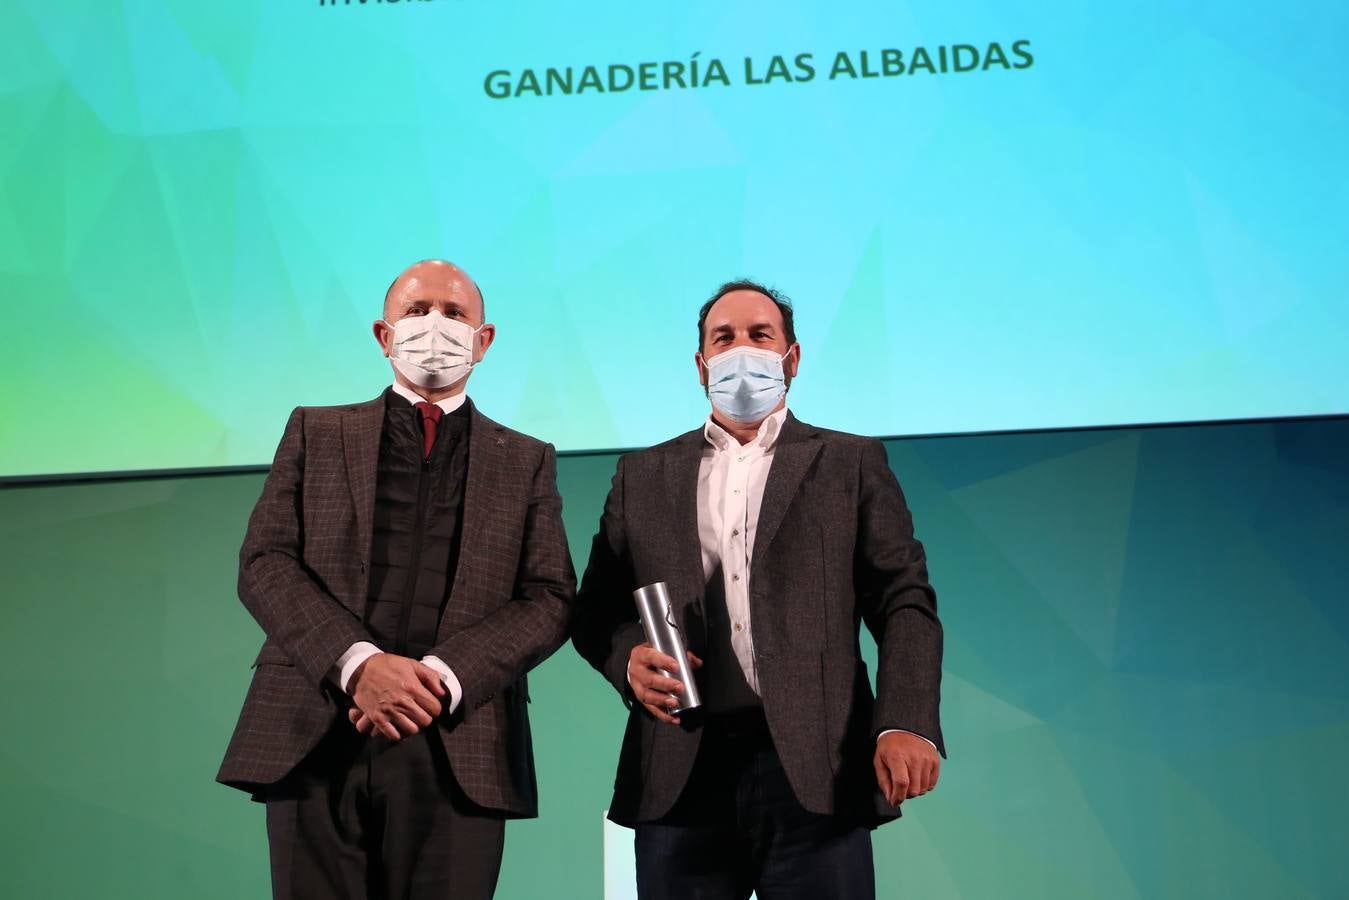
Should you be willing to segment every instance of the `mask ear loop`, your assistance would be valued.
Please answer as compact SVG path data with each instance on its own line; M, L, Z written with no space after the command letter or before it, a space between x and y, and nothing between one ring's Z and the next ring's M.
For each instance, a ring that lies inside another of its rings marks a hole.
M468 350L469 354L468 366L470 370L476 367L481 361L481 359L476 359L476 339L478 335L488 323L484 322L476 328L472 330L469 340Z

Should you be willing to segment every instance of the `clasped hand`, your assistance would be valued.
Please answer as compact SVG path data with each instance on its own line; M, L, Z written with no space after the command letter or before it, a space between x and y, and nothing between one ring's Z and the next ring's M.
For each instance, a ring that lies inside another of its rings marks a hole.
M355 705L349 712L349 719L361 734L379 733L393 742L415 734L432 723L442 710L441 698L445 696L446 689L438 673L420 661L390 653L381 653L372 656L362 663L353 674L348 687Z

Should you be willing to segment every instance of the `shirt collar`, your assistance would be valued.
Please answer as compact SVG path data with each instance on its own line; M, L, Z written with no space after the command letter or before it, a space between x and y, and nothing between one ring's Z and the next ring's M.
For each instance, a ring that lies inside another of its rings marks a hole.
M459 409L467 400L467 394L462 391L457 394L445 398L436 402L444 414L450 414ZM391 388L394 392L414 405L420 402L426 402L424 398L400 383L394 382Z
M749 449L772 450L779 436L787 414L787 406L771 414L761 422L755 439L743 447ZM718 451L726 451L741 447L739 441L721 426L709 415L704 430L705 440Z

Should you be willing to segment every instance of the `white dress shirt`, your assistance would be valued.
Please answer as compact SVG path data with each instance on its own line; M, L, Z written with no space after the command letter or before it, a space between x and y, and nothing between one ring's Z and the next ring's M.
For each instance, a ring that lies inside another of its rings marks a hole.
M703 430L707 443L703 450L699 470L697 498L699 539L705 581L710 578L720 565L723 573L724 596L731 631L730 643L750 688L758 695L760 691L754 658L749 602L749 579L754 541L765 486L772 463L776 440L787 415L785 407L763 420L754 439L743 445L710 416Z
M328 675L345 692L350 693L348 685L357 668L372 656L384 652L372 642L362 641L354 644L341 655ZM445 661L429 653L420 660L439 675L449 695L450 701L446 711L453 712L458 706L462 697L462 687L458 679ZM444 414L449 414L460 408L467 399L466 394L462 392L436 402ZM396 381L392 386L394 392L414 404L424 402L423 398Z
M785 406L763 420L754 439L743 445L710 416L703 431L708 445L703 449L699 472L697 498L699 540L705 581L721 566L725 601L731 631L730 643L749 686L756 694L761 694L754 655L749 590L753 550L764 490L772 465L775 447L787 414ZM902 729L887 729L881 736Z

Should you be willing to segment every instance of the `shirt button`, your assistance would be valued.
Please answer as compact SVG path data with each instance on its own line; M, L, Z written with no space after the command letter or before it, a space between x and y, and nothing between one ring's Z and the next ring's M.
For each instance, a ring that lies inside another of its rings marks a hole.
M737 574L735 574L731 577L733 577L733 582L737 582L740 580L740 576Z
M736 489L733 491L734 495L738 495L740 494L740 490L738 489Z
M746 459L742 456L737 458L737 462L743 463Z
M741 623L735 623L734 628L737 633L743 630L743 627Z

